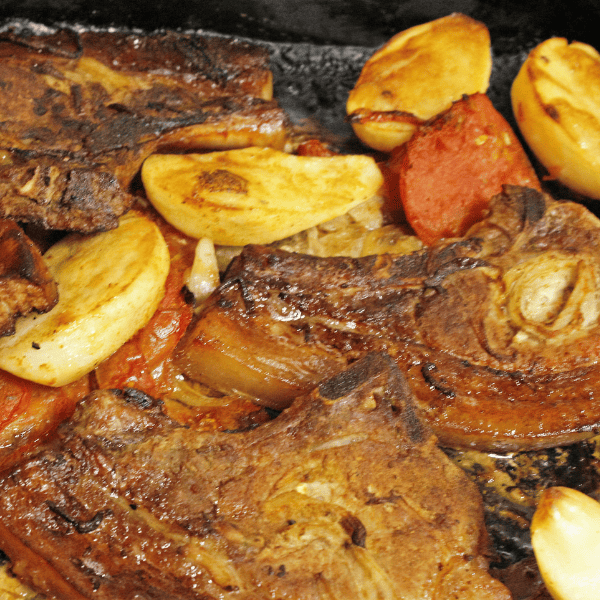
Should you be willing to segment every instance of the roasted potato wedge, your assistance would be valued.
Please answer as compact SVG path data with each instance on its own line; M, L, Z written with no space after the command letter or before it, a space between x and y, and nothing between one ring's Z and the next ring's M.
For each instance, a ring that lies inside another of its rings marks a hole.
M600 504L592 498L576 490L564 487L555 487L545 490L538 505L531 524L532 544L539 568L547 588L555 600L597 600L600 596Z
M110 231L87 236L71 235L54 245L45 253L44 258L59 288L59 301L51 311L42 315L30 315L18 321L15 335L2 340L0 347L0 368L24 379L50 386L61 386L76 380L93 369L116 350L150 319L164 293L164 286L170 264L169 250L157 226L147 218L133 212L121 218L119 227Z
M316 157L298 156L267 148L244 148L246 149L200 154L176 155L153 155L146 160L142 169L142 180L149 200L170 224L191 237L211 239L216 245L241 246L251 243L263 244L279 240L340 215L379 193L384 178L373 158L359 155Z
M492 67L490 34L484 24L462 14L456 13L406 30L393 37L366 62L347 102L347 112L357 136L367 145L378 150L387 152L409 140L419 124L441 113L462 96L487 91Z
M551 178L556 179L577 192L595 199L600 199L600 54L591 46L577 42L568 43L565 38L550 38L540 44L530 52L513 83L511 93L514 115L525 140L535 155L548 171Z

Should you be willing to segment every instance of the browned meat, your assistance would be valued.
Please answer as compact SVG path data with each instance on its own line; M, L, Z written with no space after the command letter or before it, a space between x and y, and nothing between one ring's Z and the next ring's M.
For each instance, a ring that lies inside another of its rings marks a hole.
M229 270L221 286L208 301L180 350L179 362L188 376L225 393L237 392L279 409L297 394L371 350L385 350L394 357L415 393L420 414L430 423L443 445L507 450L556 446L591 436L600 426L600 398L596 392L600 381L600 222L580 204L556 202L532 190L511 187L493 200L491 216L473 228L465 239L445 241L413 255L322 259L249 246Z
M46 312L54 306L58 300L58 291L57 286L50 273L39 250L17 224L7 219L0 219L0 336L12 335L15 330L15 322L18 317L33 311Z
M386 355L370 355L293 404L275 420L245 432L202 433L177 425L163 414L158 403L136 392L98 392L82 402L74 419L61 429L59 445L20 466L0 482L0 541L20 578L44 591L54 591L60 599L141 600L161 598L198 600L287 598L296 600L385 598L422 599L509 599L508 591L487 573L481 499L472 482L437 448L434 436L416 419L406 382Z
M254 143L274 145L283 144L287 119L273 101L267 50L243 42L175 33L139 34L62 30L52 35L4 34L0 42L0 214L21 221L33 222L48 228L89 231L112 228L133 201L127 189L145 158L161 146L193 148Z

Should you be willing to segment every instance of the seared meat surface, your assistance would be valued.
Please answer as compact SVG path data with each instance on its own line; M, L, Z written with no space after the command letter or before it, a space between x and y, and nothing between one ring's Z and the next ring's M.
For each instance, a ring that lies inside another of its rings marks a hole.
M437 447L435 437L416 417L407 385L391 358L373 353L303 397L272 421L250 430L238 432L201 432L178 425L163 414L159 403L137 392L96 392L81 403L74 418L62 427L56 445L15 469L0 482L0 539L15 571L24 581L68 599L126 600L160 598L206 600L214 598L263 599L271 598L310 599L359 598L509 599L506 588L488 575L481 500L473 484Z
M193 148L202 147L202 140L208 137L208 145L219 143L282 143L286 121L283 113L272 100L272 83L267 51L243 42L169 32L143 35L128 33L63 30L47 35L8 31L0 36L0 215L35 223L50 229L94 231L116 227L117 219L133 204L128 188L145 158L162 145Z
M39 250L16 223L8 219L0 219L0 336L10 335L14 334L16 318L33 311L46 312L55 306L58 299L58 291L57 286L50 273Z
M447 240L407 256L382 255L357 259L311 257L249 246L231 266L220 288L211 296L179 351L179 361L188 376L225 393L239 393L281 409L291 398L372 350L388 351L406 375L416 398L420 415L430 423L443 446L493 450L514 450L555 446L590 437L600 425L600 401L596 392L600 374L598 359L600 344L600 222L580 204L556 201L531 189L510 187L492 201L490 216L472 228L464 239Z

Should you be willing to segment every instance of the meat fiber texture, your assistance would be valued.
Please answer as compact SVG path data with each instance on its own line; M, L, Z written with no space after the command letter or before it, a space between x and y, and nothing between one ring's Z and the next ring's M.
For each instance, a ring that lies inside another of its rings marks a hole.
M490 214L463 237L445 239L427 249L407 255L385 255L360 258L318 258L255 246L248 247L231 265L221 285L205 303L197 321L178 350L178 361L188 376L225 394L238 393L279 410L296 396L370 351L388 351L403 371L416 398L419 414L431 424L442 446L507 451L553 447L591 437L600 425L600 401L596 392L600 376L600 221L581 204L557 201L533 189L509 186L491 201Z
M268 66L268 51L246 42L172 32L148 34L107 31L85 31L66 29L35 32L29 29L0 31L0 215L20 221L33 222L49 229L95 231L116 227L117 220L134 202L128 187L146 157L162 144L188 148L202 147L206 137L214 136L226 144L228 136L245 131L247 144L256 136L274 145L283 134L285 116L272 99L272 76Z
M160 403L134 390L122 392L99 391L82 402L74 419L61 428L58 444L18 467L0 482L0 539L16 573L28 584L64 599L137 600L160 598L205 600L287 598L297 600L347 598L458 599L510 599L508 591L488 574L481 498L472 482L436 447L436 438L416 418L407 384L392 361L384 354L371 354L301 398L272 421L247 431L203 433L178 425L162 413Z
M18 317L34 311L41 313L51 310L56 304L58 300L58 288L39 250L28 237L18 224L8 219L0 219L0 255L2 259L0 263L0 336L12 335L15 330L15 324Z

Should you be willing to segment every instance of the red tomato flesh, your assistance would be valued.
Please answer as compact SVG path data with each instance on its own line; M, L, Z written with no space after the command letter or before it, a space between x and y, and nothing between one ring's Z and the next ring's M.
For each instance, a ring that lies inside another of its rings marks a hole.
M477 94L460 99L446 112L424 126L405 144L392 152L388 166L397 179L397 185L387 185L398 195L407 220L423 242L429 246L442 238L464 235L468 228L483 217L492 197L501 192L503 184L512 184L541 189L539 181L527 155L511 127L485 94Z

